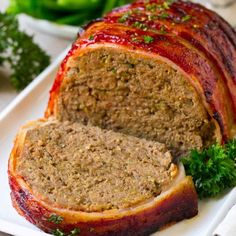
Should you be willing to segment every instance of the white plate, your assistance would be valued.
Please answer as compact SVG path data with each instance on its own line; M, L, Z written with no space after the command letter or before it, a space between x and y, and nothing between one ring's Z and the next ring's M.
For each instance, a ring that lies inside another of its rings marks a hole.
M23 217L19 216L11 204L7 173L7 168L8 158L13 144L14 138L20 126L24 124L28 121L37 119L43 116L47 103L49 95L49 91L53 82L57 68L68 50L66 50L62 55L38 77L0 114L0 192L0 231L12 234L18 236L45 236L47 235L25 220ZM199 202L199 214L192 219L183 221L153 235L164 236L210 236L214 229L223 218L227 212L236 202L236 188L220 198L212 200Z
M79 27L74 26L59 24L45 20L41 19L37 19L25 14L20 14L20 18L30 27L37 30L54 36L63 38L68 39L75 39L77 35L82 29L82 28L78 26Z

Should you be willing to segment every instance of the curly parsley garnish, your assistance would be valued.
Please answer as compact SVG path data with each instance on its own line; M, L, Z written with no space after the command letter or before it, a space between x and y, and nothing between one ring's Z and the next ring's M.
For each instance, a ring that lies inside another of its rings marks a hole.
M0 66L4 66L6 62L10 67L12 72L10 76L10 82L17 90L21 90L25 87L48 65L50 61L49 57L38 45L33 42L33 38L25 33L19 30L19 25L17 20L15 16L0 12Z
M235 161L236 153L236 140L233 140L224 146L224 147L218 144L213 145L207 149L205 149L202 151L193 150L188 156L181 159L182 163L184 164L185 168L187 174L192 176L198 193L200 199L201 198L214 197L221 193L225 190L232 187L236 186L236 159Z
M225 148L227 156L236 163L236 139L231 140L229 143L228 142L225 146Z

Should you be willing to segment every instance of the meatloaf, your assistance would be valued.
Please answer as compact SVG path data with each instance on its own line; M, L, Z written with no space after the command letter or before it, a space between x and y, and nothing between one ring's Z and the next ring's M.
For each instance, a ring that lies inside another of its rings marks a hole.
M185 175L183 166L177 163L178 157L184 155L194 148L201 149L215 142L224 143L236 135L236 33L221 17L200 5L180 0L137 0L131 4L116 9L102 18L87 24L62 63L50 93L50 99L45 114L45 119L33 122L23 127L18 134L9 161L9 179L13 205L20 214L46 232L58 235L106 236L141 236L148 235L167 224L191 217L197 214L197 196L191 177Z
M235 113L236 103L235 94L236 72L236 35L234 31L221 17L199 5L184 1L140 0L128 5L114 10L103 18L91 23L86 26L84 31L78 38L62 64L51 92L51 96L46 113L46 117L54 116L61 121L69 120L99 126L103 128L160 142L165 143L175 156L183 155L193 148L201 149L217 141L224 142L235 135Z
M12 198L15 208L30 221L45 231L51 233L58 230L67 234L75 229L80 229L80 235L147 235L166 224L191 217L197 214L197 197L191 177L185 176L183 167L173 163L171 154L163 144L145 140L110 131L102 130L98 127L86 126L77 123L61 122L54 120L42 120L27 124L19 132L9 163L9 169L10 185L12 189Z

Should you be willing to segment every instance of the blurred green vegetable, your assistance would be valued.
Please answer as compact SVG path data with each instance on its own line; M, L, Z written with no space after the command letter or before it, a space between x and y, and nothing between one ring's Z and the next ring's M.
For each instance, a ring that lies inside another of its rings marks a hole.
M0 66L6 63L10 65L12 72L10 79L13 86L18 90L20 90L27 86L50 62L48 55L37 45L33 41L32 37L29 36L25 33L19 30L18 22L15 16L0 12Z
M123 5L132 2L132 0L23 0L10 0L10 5L7 12L14 14L25 13L32 16L37 18L44 19L56 22L56 23L74 25L80 25L85 23L94 18L101 17L105 13L112 10L115 7Z
M92 9L101 5L101 0L69 0L56 0L57 4L65 9L69 10L73 9L74 10L91 9Z

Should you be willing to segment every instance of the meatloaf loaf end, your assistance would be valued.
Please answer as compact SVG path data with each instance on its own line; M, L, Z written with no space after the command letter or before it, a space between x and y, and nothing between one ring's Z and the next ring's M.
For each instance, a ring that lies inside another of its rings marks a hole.
M46 121L42 120L25 125L19 133L9 161L9 178L12 191L11 195L14 205L18 212L40 228L47 232L59 229L64 232L69 232L76 228L81 230L80 235L135 235L146 235L169 223L192 217L197 214L197 196L191 178L185 176L183 167L173 163L171 155L164 145L130 136L76 123L65 122L61 123L55 120ZM49 222L52 216L60 217L61 223Z

